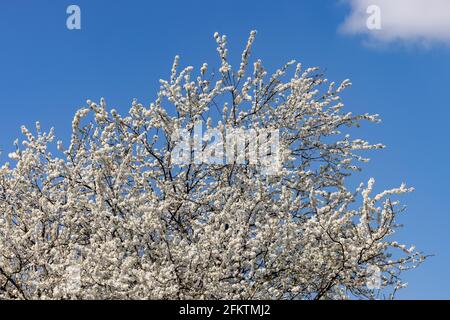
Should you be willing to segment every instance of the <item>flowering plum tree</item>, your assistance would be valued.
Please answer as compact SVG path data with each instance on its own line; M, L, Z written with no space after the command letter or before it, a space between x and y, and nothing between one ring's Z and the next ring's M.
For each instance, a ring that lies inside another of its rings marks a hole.
M175 58L169 81L163 81L155 101L146 107L134 100L126 116L107 108L104 98L97 103L87 100L87 107L77 111L73 120L71 142L66 148L60 140L53 147L54 131L43 132L38 122L33 132L23 127L24 141L9 156L14 164L6 163L0 169L0 298L13 299L319 299L374 298L387 292L391 293L404 286L400 278L401 271L418 265L424 258L422 254L393 240L392 236L397 227L396 218L403 209L396 196L413 190L404 186L373 195L374 179L352 191L346 188L349 176L369 160L361 155L364 150L383 148L359 139L351 139L348 132L363 121L378 122L378 115L355 115L344 111L339 94L351 84L347 79L339 85L327 81L317 68L302 69L301 65L291 61L270 76L259 59L249 66L250 51L256 32L252 31L237 70L232 68L226 45L226 37L215 34L220 61L214 73L206 63L196 73L191 66L179 71L179 57ZM280 168L269 175L249 161L214 163L191 161L176 164L173 160L173 151L177 144L176 133L183 128L193 137L195 124L201 120L222 132L227 129L270 129L279 132Z

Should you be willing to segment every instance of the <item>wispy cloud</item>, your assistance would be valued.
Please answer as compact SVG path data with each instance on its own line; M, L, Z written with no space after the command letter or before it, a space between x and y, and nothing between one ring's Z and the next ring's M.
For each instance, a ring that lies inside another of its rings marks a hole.
M351 12L339 29L347 34L361 34L366 35L371 42L385 43L398 42L402 42L423 44L427 45L435 43L444 43L450 45L450 0L344 0L351 6Z

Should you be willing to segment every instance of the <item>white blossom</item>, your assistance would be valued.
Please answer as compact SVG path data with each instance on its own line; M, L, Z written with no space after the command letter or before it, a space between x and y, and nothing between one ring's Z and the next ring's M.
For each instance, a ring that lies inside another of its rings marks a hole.
M256 33L252 32L242 55L238 70L234 71L229 63L226 37L215 34L220 61L218 66L204 64L196 76L192 67L181 69L178 55L174 60L169 80L163 80L156 99L147 107L134 100L128 113L122 116L115 109L108 112L104 98L98 103L87 101L87 107L76 112L72 124L72 137L66 149L61 141L53 148L54 133L42 132L39 124L35 133L23 127L24 142L8 155L14 163L1 166L0 174L0 299L316 299L375 298L378 290L367 286L367 269L372 265L381 271L380 290L403 288L400 276L402 270L416 267L424 258L422 254L392 240L397 216L403 210L398 201L398 195L413 190L403 186L374 194L374 179L354 191L346 188L347 177L360 169L364 151L383 147L360 139L351 140L348 128L360 125L363 121L378 122L378 115L355 115L345 111L339 93L351 84L347 79L338 87L324 79L317 68L302 69L298 63L290 76L291 61L270 76L260 60L250 61L250 51ZM176 165L171 156L178 130L184 128L194 135L195 122L207 118L207 126L218 130L267 128L279 130L280 144L283 148L282 165L276 175L267 176L249 162ZM208 74L208 70L219 70L219 74Z

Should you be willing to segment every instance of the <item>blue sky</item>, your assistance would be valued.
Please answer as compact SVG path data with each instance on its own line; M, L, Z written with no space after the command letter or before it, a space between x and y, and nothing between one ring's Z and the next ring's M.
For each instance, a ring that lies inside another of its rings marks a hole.
M389 148L369 154L373 160L357 178L362 181L375 176L378 189L396 187L403 181L417 189L413 194L405 196L403 200L408 206L408 212L399 219L406 227L396 235L400 240L434 256L418 269L404 274L409 286L399 294L399 298L450 298L450 168L450 144L449 140L450 114L448 95L450 84L450 47L441 36L436 43L424 45L410 42L410 33L404 40L370 44L370 36L344 34L338 30L350 12L349 1L264 1L154 1L62 1L1 0L0 8L0 148L4 150L0 162L4 162L14 139L20 136L20 126L24 124L31 127L37 119L47 128L54 125L59 137L68 138L73 113L89 99L96 101L105 96L109 106L125 112L134 97L147 105L154 98L161 78L168 78L173 57L178 53L181 57L181 64L199 67L203 62L216 61L215 43L212 36L215 31L228 35L230 54L238 59L250 30L258 29L252 57L259 57L272 71L289 60L295 59L308 66L319 66L325 69L329 79L339 81L350 78L354 86L344 94L347 109L356 113L380 113L383 124L366 126L353 133L372 142L383 142ZM81 7L81 30L67 30L66 25L66 7L75 3Z

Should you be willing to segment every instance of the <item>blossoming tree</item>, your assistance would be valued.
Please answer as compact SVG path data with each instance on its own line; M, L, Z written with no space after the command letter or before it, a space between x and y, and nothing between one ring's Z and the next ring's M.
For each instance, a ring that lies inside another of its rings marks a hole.
M252 31L236 71L229 62L225 36L215 35L220 62L215 73L205 63L197 73L191 66L179 71L179 57L175 59L169 81L162 81L156 100L147 107L135 101L125 116L107 108L103 98L98 104L87 100L87 107L78 111L73 119L71 142L67 147L60 141L53 147L54 131L43 132L38 122L33 133L23 126L24 141L9 156L13 162L0 167L0 299L107 299L320 299L375 298L381 293L394 292L403 286L400 276L402 270L416 267L424 258L420 253L393 240L397 215L403 211L396 196L412 190L403 186L373 195L374 179L352 191L346 188L347 178L368 160L362 156L363 150L383 148L359 139L351 139L348 131L364 121L379 122L377 115L355 115L344 111L339 93L351 84L348 80L339 85L327 81L316 67L304 70L292 61L269 76L259 59L249 68L250 51L256 33ZM198 162L175 164L172 158L176 144L175 133L182 127L193 135L194 125L199 119L221 130L267 128L279 131L282 167L273 174L267 175L250 162L217 164Z

